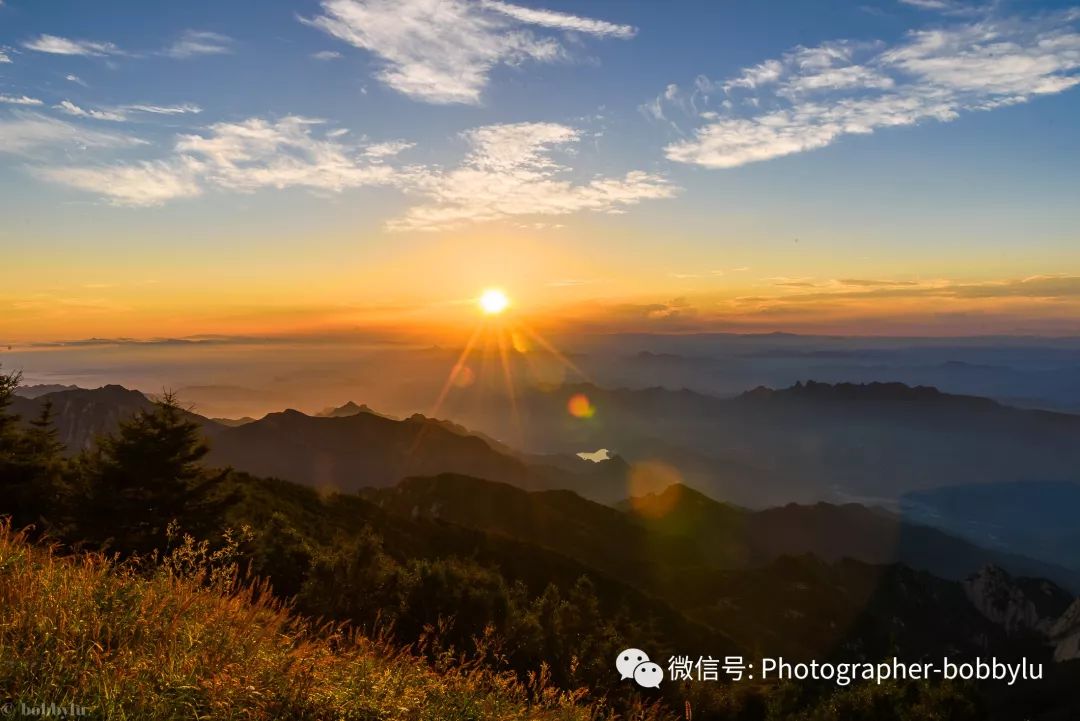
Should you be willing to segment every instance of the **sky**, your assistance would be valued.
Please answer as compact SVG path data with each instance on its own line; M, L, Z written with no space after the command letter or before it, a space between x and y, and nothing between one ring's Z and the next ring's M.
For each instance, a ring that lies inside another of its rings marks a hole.
M558 332L769 332L929 335L1080 334L1080 6L1054 2L873 1L647 0L248 0L149 3L132 0L0 0L0 342L15 343L98 338L328 333L364 329L421 336L458 334L476 319L475 299L485 287L504 288L515 312Z

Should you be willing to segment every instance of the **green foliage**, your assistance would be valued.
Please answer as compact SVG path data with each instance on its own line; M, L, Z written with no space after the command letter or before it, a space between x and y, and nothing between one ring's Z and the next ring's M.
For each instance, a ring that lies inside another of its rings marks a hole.
M6 413L22 377L18 373L0 374L0 493L6 500L6 510L19 525L36 524L47 525L40 513L46 509L54 510L60 507L65 489L63 450L53 423L52 405L45 403L39 416L31 421L27 428L21 427L19 417ZM55 523L62 514L50 513Z
M365 525L354 537L339 536L337 542L319 551L310 561L310 566L298 598L299 606L316 615L334 618L346 618L367 628L377 621L395 620L407 581L404 570L392 559L383 552L381 538Z
M200 463L209 450L196 423L186 417L175 396L166 394L151 411L141 412L122 422L115 435L100 438L94 450L79 459L76 498L78 532L81 538L97 543L108 544L127 552L147 552L164 544L167 525L181 516L189 521L185 526L203 533L217 525L216 511L221 502L213 494L228 472L209 472Z
M8 413L15 392L21 382L21 373L15 372L7 374L0 372L0 464L8 465L15 459L20 437L17 426L19 417Z

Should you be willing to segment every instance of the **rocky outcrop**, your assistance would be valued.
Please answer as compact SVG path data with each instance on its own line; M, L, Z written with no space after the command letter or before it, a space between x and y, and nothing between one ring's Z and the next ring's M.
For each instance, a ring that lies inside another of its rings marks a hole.
M1077 599L1054 624L1049 633L1051 641L1054 645L1054 659L1059 662L1080 659L1080 599Z
M1053 628L1072 600L1071 595L1052 582L1040 579L1014 578L998 566L988 565L978 573L967 578L963 585L968 598L980 613L989 620L1002 627L1012 636L1028 633L1049 637Z

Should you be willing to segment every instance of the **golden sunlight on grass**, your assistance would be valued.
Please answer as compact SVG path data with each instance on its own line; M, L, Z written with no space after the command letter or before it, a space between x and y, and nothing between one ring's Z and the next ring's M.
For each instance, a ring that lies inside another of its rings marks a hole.
M509 299L503 291L495 288L491 288L485 290L480 297L478 302L483 313L487 315L498 315L507 309L510 304Z
M188 548L180 562L151 567L117 563L95 553L60 557L50 548L32 545L0 519L0 691L5 699L84 707L89 718L158 720L192 718L268 721L276 719L395 721L615 721L609 709L584 702L584 691L560 691L550 685L543 669L522 683L510 673L489 670L477 661L448 650L429 661L422 657L423 643L411 649L398 648L384 640L369 638L345 626L311 621L294 615L286 605L272 599L265 584L247 585L234 572L217 577L198 547ZM647 721L658 721L664 716L658 708L638 709Z

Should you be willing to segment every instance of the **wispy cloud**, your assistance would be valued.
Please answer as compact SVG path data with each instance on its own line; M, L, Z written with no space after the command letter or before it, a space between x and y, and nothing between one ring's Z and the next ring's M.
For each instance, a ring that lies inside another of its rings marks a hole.
M219 123L212 126L207 135L183 135L175 146L178 153L198 158L205 176L212 183L231 190L250 191L264 187L302 187L336 192L347 188L390 182L393 172L383 166L367 163L361 157L365 150L328 137L320 137L312 131L322 125L321 120L290 116L275 122L253 119L238 123Z
M11 63L13 62L8 54L7 48L0 47L0 64Z
M393 157L411 148L415 147L415 143L403 141L387 141L389 142L378 143L368 146L364 149L364 155L369 158L378 159Z
M209 187L249 193L267 187L280 189L298 187L334 192L354 187L392 183L395 178L394 170L365 158L365 147L347 144L314 132L323 121L295 116L289 116L273 122L255 118L236 123L216 123L201 134L179 135L171 157L155 161L93 166L62 166L39 169L38 174L45 179L102 195L115 205L154 206L170 200L197 196Z
M132 119L132 114L167 115L197 114L203 112L199 106L192 104L170 105L135 104L118 106L110 108L85 108L67 100L63 100L53 108L72 116L114 122L125 122Z
M0 104L5 104L27 106L39 106L44 104L42 100L24 95L20 96L12 96L0 94Z
M132 104L123 106L120 109L124 111L161 115L197 114L202 112L202 108L197 105L188 103L177 105Z
M313 53L311 57L317 60L326 61L340 59L343 57L341 52L329 50L324 50Z
M953 4L947 0L899 0L900 3L922 9L935 10L945 10Z
M875 279L839 279L835 282L843 286L866 287L910 286L915 286L919 283L915 281L906 281Z
M839 279L818 283L791 281L773 283L777 286L794 291L785 295L768 298L744 298L743 301L758 302L766 301L781 305L817 303L861 303L874 300L916 298L965 300L998 298L1002 299L1059 300L1080 298L1080 277L1065 275L1040 275L1025 278L971 282L960 282L944 280L917 281L882 279Z
M430 169L418 171L410 186L413 191L427 197L428 201L410 209L404 216L388 224L392 230L439 230L474 222L489 221L519 215L562 215L581 211L612 212L646 200L672 197L678 190L665 177L640 171L632 171L621 177L598 177L578 185L563 177L569 169L552 159L552 150L580 141L581 133L577 129L554 123L520 123L482 127L464 134L471 150L460 167L449 171Z
M633 27L552 11L529 8L495 0L321 0L323 14L302 21L356 47L372 52L382 63L375 76L386 85L417 100L442 104L478 104L492 70L499 65L517 66L527 61L551 62L568 57L563 44L549 31L581 33L599 37L630 38L635 32ZM548 36L538 36L532 29L549 30Z
M599 36L608 36L623 39L630 39L636 35L637 29L631 26L576 16L571 14L541 9L534 9L496 0L481 0L484 7L499 12L523 23L561 30L579 32Z
M143 140L124 135L96 131L34 112L19 110L6 117L0 117L0 152L36 158L43 152L60 152L108 148L119 148L143 145Z
M81 56L96 56L119 55L124 53L116 45L110 42L103 42L83 40L75 40L47 34L43 34L23 44L25 48L39 52L62 55Z
M54 107L58 110L72 116L115 122L123 122L128 118L123 113L112 111L93 109L85 109L75 104L68 100L63 100Z
M26 111L16 111L11 116L0 118L0 152L19 155L32 156L44 151L57 151L87 149L126 147L142 144L140 140L124 135L87 129L61 120Z
M902 4L922 10L941 13L949 15L976 15L984 10L977 5L964 3L957 0L897 0Z
M668 159L715 168L729 168L828 146L845 135L871 133L883 128L916 124L927 120L953 121L965 113L1027 102L1037 96L1060 93L1080 83L1080 32L1076 29L1080 10L1031 18L984 19L937 29L912 31L895 46L837 41L812 48L797 48L779 58L757 65L722 83L709 82L703 94L699 78L692 98L703 102L721 100L716 109L705 112L696 104L698 126L691 137L670 143L665 149Z
M465 224L528 215L558 216L582 211L616 212L645 200L672 197L678 190L665 177L636 170L617 177L598 176L578 184L565 177L571 169L555 161L552 154L581 140L579 130L555 123L526 123L480 127L464 134L471 150L458 168L447 170L432 166L394 164L392 159L414 145L406 141L349 142L341 131L324 129L323 121L291 115L276 121L253 118L242 122L214 124L202 133L179 135L169 157L139 163L40 167L36 173L44 179L99 194L118 206L153 206L175 199L196 196L211 188L249 193L264 188L301 188L332 192L365 186L392 186L422 200L388 225L391 230L440 230Z
M147 206L158 205L169 200L200 195L203 191L197 180L197 168L181 160L172 162L161 161L91 167L44 167L36 169L35 173L43 179L106 196L113 204L131 206Z
M88 87L88 84L78 76L73 74L69 74L65 76L65 79L69 81L84 87Z
M228 54L233 52L234 41L230 36L209 31L186 30L180 38L164 50L163 55L179 59L185 59L199 56Z

